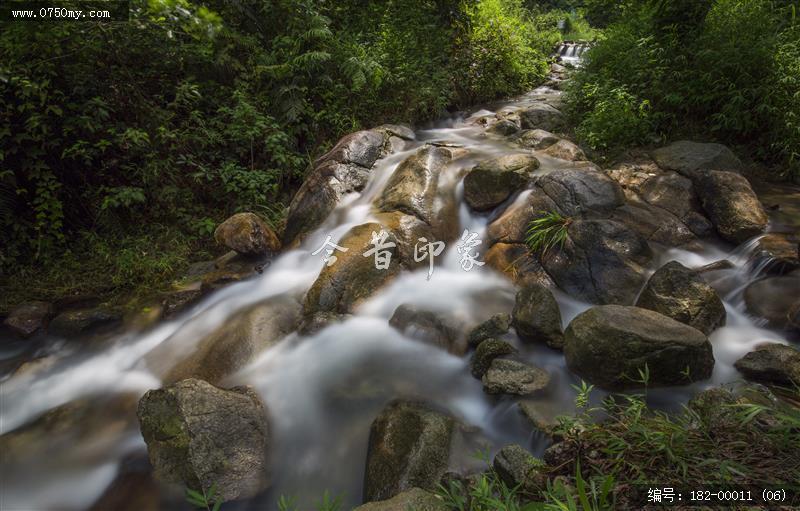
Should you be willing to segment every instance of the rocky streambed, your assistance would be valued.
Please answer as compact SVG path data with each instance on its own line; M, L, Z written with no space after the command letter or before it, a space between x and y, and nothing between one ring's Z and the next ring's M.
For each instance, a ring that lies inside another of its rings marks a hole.
M583 379L596 386L595 401L609 392L638 392L646 383L650 405L673 411L704 389L743 380L782 385L800 382L800 271L796 188L769 186L762 205L737 157L725 146L682 141L601 169L570 139L557 86L565 70L555 65L551 84L511 101L417 130L389 125L348 135L316 162L290 206L286 227L278 234L253 214L237 214L218 228L215 238L232 252L219 260L195 266L183 285L151 312L162 319L146 327L120 326L120 315L84 304L26 303L4 319L17 344L37 342L36 357L20 365L9 351L2 388L3 503L10 509L186 509L182 488L216 488L233 509L276 509L279 496L296 495L300 509L309 508L326 490L368 510L437 509L431 493L442 480L467 477L486 468L470 455L488 448L496 471L513 485L542 485L527 469L533 456L558 457L551 434L556 415L574 412L575 386ZM528 247L530 223L547 215L555 219L565 238L545 251Z

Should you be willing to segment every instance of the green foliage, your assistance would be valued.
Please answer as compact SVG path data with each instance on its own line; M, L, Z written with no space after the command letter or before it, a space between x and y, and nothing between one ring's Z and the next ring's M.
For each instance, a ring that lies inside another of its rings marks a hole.
M547 255L550 250L557 247L561 248L567 239L568 235L568 227L573 222L571 218L563 216L556 212L550 212L540 211L540 217L533 220L529 223L526 238L526 244L532 252L543 256Z
M548 488L544 494L545 502L541 509L548 511L610 511L616 508L613 492L615 485L615 478L611 475L599 478L594 476L587 481L581 473L580 461L576 464L575 479L575 488L568 486L561 478L552 483L548 482Z
M792 3L766 0L683 0L679 2L649 0L618 4L619 13L595 46L587 53L584 67L576 74L567 96L568 107L578 125L578 135L587 144L597 149L614 150L624 145L646 143L654 139L690 137L698 131L704 139L712 136L724 143L749 147L755 155L768 163L783 165L787 172L800 172L797 155L800 139L800 84L797 77L800 66L800 33ZM597 2L587 2L587 17L591 19L590 5Z
M473 483L465 486L460 480L449 480L447 486L439 483L436 494L446 506L454 511L531 511L538 508L536 504L523 504L518 487L510 488L498 475L492 466L488 466L487 470ZM488 452L486 460L488 464Z
M220 497L216 495L216 486L212 485L208 491L202 488L202 493L188 488L186 490L186 501L199 509L203 509L209 511L219 511L224 501Z
M342 496L331 497L330 492L326 489L323 493L322 499L316 503L314 511L341 511L342 507ZM279 511L298 511L298 506L295 497L288 497L281 495L277 503Z

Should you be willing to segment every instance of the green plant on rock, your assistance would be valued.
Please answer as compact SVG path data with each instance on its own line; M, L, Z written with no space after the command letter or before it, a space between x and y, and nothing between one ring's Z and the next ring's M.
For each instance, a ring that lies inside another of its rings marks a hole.
M203 487L202 492L186 488L186 501L199 509L203 509L209 511L219 511L223 503L221 496L217 495L216 485L212 485L210 489L206 491Z
M562 248L568 237L568 229L572 222L572 218L563 216L557 212L549 212L541 211L539 217L531 221L528 226L526 238L526 244L534 254L547 255L552 248Z
M329 491L325 490L323 493L322 499L315 504L315 511L341 511L343 497L339 495L332 497ZM278 509L280 511L298 511L299 508L295 497L289 497L281 495L277 503Z

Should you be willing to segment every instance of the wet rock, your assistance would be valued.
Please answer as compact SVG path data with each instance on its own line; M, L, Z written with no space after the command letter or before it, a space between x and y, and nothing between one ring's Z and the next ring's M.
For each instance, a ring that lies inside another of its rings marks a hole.
M420 238L424 238L428 240L436 240L436 235L430 226L415 216L396 211L389 213L378 213L374 215L377 221L389 231L392 233L397 241L397 249L400 261L404 267L411 270L423 267L427 267L429 263L427 259L423 259L418 261L414 259L414 246L418 244Z
M370 432L364 484L364 501L369 502L389 499L414 487L433 492L447 468L455 421L450 417L433 410L423 403L397 400L390 403L379 415L372 424Z
M725 324L726 314L722 301L715 290L710 286L694 271L675 261L671 261L660 268L651 276L637 301L636 306L654 311L693 327L707 335Z
M637 200L629 202L618 208L612 213L611 218L625 225L638 233L647 240L669 246L681 246L696 240L695 236L689 228L670 212Z
M378 223L367 223L355 227L348 231L337 244L347 249L347 252L335 251L336 260L333 264L324 266L316 280L307 293L304 303L304 310L306 317L318 312L351 313L354 307L370 296L395 276L400 270L397 248L397 240L390 234L386 242L395 243L395 247L386 249L392 254L389 266L385 269L377 269L372 257L364 257L363 253L369 246L373 233L378 233L384 228Z
M558 131L562 129L566 126L566 118L562 112L550 105L545 103L537 103L532 106L520 112L521 124L522 129L542 129L548 131Z
M792 233L769 233L759 238L756 249L752 259L755 264L764 265L766 270L770 273L780 275L789 273L800 268L800 236Z
M191 344L192 349L187 349L185 344L179 338L174 342L166 342L157 347L147 358L149 367L159 374L163 374L163 381L172 382L188 378L199 378L216 383L243 367L262 351L276 343L297 328L301 315L301 305L295 298L288 296L278 296L238 313L227 321L217 330Z
M567 140L562 139L553 144L548 146L543 152L548 155L559 159L571 161L585 161L587 158L583 150L575 144Z
M742 168L742 162L724 145L712 143L700 143L689 141L677 141L667 146L654 150L651 155L659 167L668 170L674 170L687 177L692 179L697 176L698 172L707 169L739 172Z
M302 335L311 336L321 331L331 325L341 322L351 316L349 315L344 315L328 312L319 312L305 318L298 328L298 333Z
M667 172L648 179L642 184L639 192L643 200L654 206L664 209L676 217L692 231L695 235L703 237L711 233L713 227L710 221L703 215L700 203L691 180L674 172Z
M522 132L515 138L514 142L522 147L537 150L545 149L559 142L560 138L552 133L541 129L535 129L531 130L526 130Z
M720 260L697 268L694 270L698 273L702 273L732 269L736 267L731 261L727 260Z
M514 134L520 130L518 124L508 119L500 119L490 125L486 132L493 134L501 136L509 136Z
M416 217L431 226L438 240L447 240L456 235L458 210L453 190L439 189L440 175L446 166L452 159L452 151L447 148L427 144L401 163L392 175L382 194L376 201L376 205L379 210L385 212L399 211Z
M63 312L57 315L51 322L48 330L55 335L67 337L72 337L88 335L105 331L112 329L122 324L122 314L117 310L105 307L96 307L98 308L73 310Z
M403 304L396 309L389 321L390 325L408 336L439 347L457 355L463 355L467 348L466 339L454 321L449 320L444 314L432 311L419 309L409 304Z
M517 285L539 284L549 288L555 288L555 284L543 268L537 257L532 254L526 245L518 243L511 244L501 243L495 243L486 253L484 259L488 266L505 275Z
M532 343L543 343L554 349L561 349L563 345L563 335L561 323L561 317L559 307L551 291L543 286L534 284L525 286L517 293L513 315L513 325L519 337L524 341Z
M471 374L476 378L480 379L486 372L489 368L493 360L499 357L512 354L517 351L512 345L507 342L500 340L491 338L483 341L479 344L470 362Z
M161 507L160 490L157 483L152 476L152 469L146 455L136 455L122 461L118 475L97 500L87 511L158 511Z
M294 197L290 205L283 240L284 245L289 245L319 226L335 208L344 195L363 190L368 180L370 170L382 153L384 145L384 134L378 131L361 131L344 136L332 150L324 155L315 162L312 170Z
M558 211L567 216L576 216L589 211L609 211L624 204L625 198L621 188L616 182L601 172L588 170L562 169L540 177L537 181L536 186L543 190L548 197L554 202Z
M520 445L513 444L504 447L496 454L492 465L499 478L510 488L518 488L521 493L528 494L535 494L547 487L546 477L541 471L544 463L536 458Z
M708 378L711 374L714 364L712 349L707 337L700 331L653 311L629 306L608 305L594 307L576 317L566 329L564 351L569 370L605 389L616 390L639 387L641 383L634 381L640 377L639 371L649 370L649 386L681 385Z
M539 167L539 162L534 156L526 154L509 154L478 164L464 177L464 199L471 208L477 211L486 211L498 206L530 180L533 171Z
M552 416L548 416L540 410L541 403L526 401L524 400L517 403L520 412L534 430L544 434L551 438L554 436L556 428L559 424L557 420Z
M748 379L761 382L790 386L795 385L800 385L800 351L790 346L778 343L767 343L757 347L755 351L750 352L736 362L733 366Z
M563 291L577 298L594 303L632 304L646 279L642 265L647 264L653 256L646 240L633 230L617 222L606 220L577 220L570 225L568 231L568 239L561 248L554 249L542 258L542 264L547 272Z
M481 379L485 390L488 394L498 394L529 395L545 388L549 382L549 375L542 369L514 360L499 358L495 358Z
M705 210L720 235L725 239L737 244L742 243L752 237L762 233L766 228L769 220L758 198L744 177L736 173L716 170L702 173L695 179L695 187Z
M448 511L449 507L433 493L417 488L412 488L396 495L390 499L377 502L370 502L357 507L353 511Z
M528 226L531 221L541 216L543 211L559 211L554 201L540 188L534 187L533 189L526 191L496 219L490 223L487 229L487 236L492 243L517 244L524 245L527 235ZM507 270L499 270L505 273Z
M791 328L800 329L800 277L788 275L779 277L771 277L751 283L745 290L744 297L748 312L754 315L765 319L772 325L779 328Z
M397 137L403 140L411 141L416 140L416 136L413 130L407 125L385 124L375 128L374 130L393 136Z
M197 303L206 293L200 289L184 289L174 291L169 293L163 298L161 303L163 311L163 318L169 318Z
M217 493L226 501L254 496L269 486L267 455L271 440L266 410L256 393L248 387L236 387L228 390L219 388L201 380L187 379L161 389L149 391L141 398L137 412L143 437L147 444L149 457L158 478L168 482L178 482L197 490L216 487Z
M280 241L270 226L255 214L247 212L233 215L216 228L214 235L216 242L240 254L254 256L278 252L281 247Z
M511 324L511 316L506 313L500 313L493 316L470 331L467 338L469 347L476 347L482 342L488 339L500 337L507 333Z
M52 304L41 301L32 301L20 305L13 309L2 323L20 337L28 338L45 327L48 321L52 316L54 312Z

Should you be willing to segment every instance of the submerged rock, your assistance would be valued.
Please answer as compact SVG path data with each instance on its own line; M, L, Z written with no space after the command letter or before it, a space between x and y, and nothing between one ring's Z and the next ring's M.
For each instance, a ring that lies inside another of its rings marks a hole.
M187 379L161 389L148 391L141 399L137 413L144 439L147 444L149 456L157 477L165 481L182 483L195 490L210 489L213 485L224 501L252 497L269 486L267 455L271 440L268 427L266 410L255 392L250 388L238 387L227 390L219 388L201 380Z
M214 235L216 242L243 255L255 256L278 252L281 247L280 241L270 226L255 214L247 212L233 215L216 228Z
M483 341L479 344L470 362L471 373L476 378L480 379L486 372L489 368L493 360L499 357L516 353L517 350L509 343L501 340L491 338Z
M433 493L417 488L412 488L396 495L390 499L376 502L370 502L357 507L352 511L448 511L449 509L446 504Z
M695 179L695 186L704 208L718 232L724 239L737 244L742 243L752 237L765 232L769 219L761 203L746 178L738 173L714 170L702 173Z
M3 323L16 334L26 339L44 328L55 311L51 303L40 301L32 301L20 305L13 309Z
M485 390L488 394L498 394L529 395L545 388L549 382L549 375L542 369L519 361L499 358L495 358L481 379Z
M744 297L748 312L765 319L773 326L780 328L789 328L800 329L800 278L792 275L777 277L771 277L751 283L745 290Z
M551 291L543 286L534 284L525 286L517 293L513 315L513 325L519 337L524 341L534 343L544 343L555 349L561 349L563 345L563 335L561 323L561 317L559 307Z
M651 155L659 167L668 170L674 170L687 177L692 178L696 177L699 171L710 169L734 171L742 170L742 162L724 145L713 143L699 143L685 140L675 142L667 146L654 150Z
M354 132L342 138L333 149L318 159L313 165L313 169L295 195L289 207L288 216L283 238L284 245L290 245L319 226L335 208L344 195L362 190L368 181L370 169L381 155L384 147L384 134L374 130Z
M388 404L371 425L365 475L363 500L367 502L386 500L413 488L435 491L440 480L448 468L448 461L455 422L453 418L433 410L423 403L398 400Z
M576 317L566 329L564 351L568 369L604 389L615 390L640 387L642 383L636 381L646 369L649 373L648 386L681 385L708 378L711 374L714 364L712 349L707 337L698 330L653 311L629 306L608 305L594 307Z
M488 339L502 336L508 332L511 324L511 316L506 313L500 313L493 316L470 331L467 338L469 346L476 347L483 341Z
M736 362L733 366L748 379L761 382L790 386L795 385L800 385L800 351L790 346L778 343L767 343L757 347L755 351L750 352Z
M464 177L464 199L471 208L477 211L486 211L498 206L530 180L533 171L539 167L539 162L534 156L527 154L509 154L478 164Z
M714 289L701 278L698 273L684 266L676 261L671 261L660 268L651 276L637 301L636 306L655 311L695 328L708 335L725 323L726 313L722 301Z
M428 310L422 310L410 304L403 304L396 309L389 321L390 325L408 336L442 348L454 354L461 355L466 352L467 345L463 334L455 323L448 318L444 314Z

